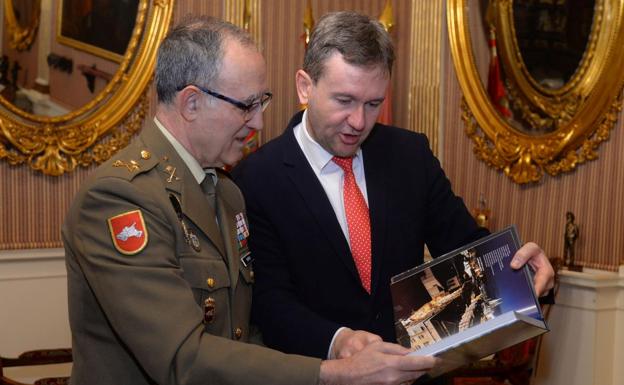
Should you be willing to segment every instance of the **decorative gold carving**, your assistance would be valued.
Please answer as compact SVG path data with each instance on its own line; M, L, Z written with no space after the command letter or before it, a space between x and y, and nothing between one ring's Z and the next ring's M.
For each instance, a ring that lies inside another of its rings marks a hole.
M40 0L34 0L32 5L33 7L33 19L29 21L29 25L25 26L19 24L17 20L13 6L13 0L4 0L4 8L8 37L9 47L19 51L23 51L29 49L35 39L39 25L41 4L40 6Z
M0 99L0 159L5 158L11 165L27 164L32 168L48 175L59 175L72 171L78 166L87 167L94 163L100 163L108 159L117 151L127 145L132 135L140 129L148 109L147 86L151 79L155 64L157 47L167 31L173 8L173 1L161 1L158 6L151 6L149 0L140 0L136 24L125 55L116 74L102 92L80 109L61 116L47 117L32 115L17 108L3 98Z
M624 43L624 3L619 0L596 0L593 27L584 56L575 74L564 86L558 89L548 89L540 85L531 77L523 63L515 38L511 0L497 0L497 24L502 48L500 52L508 79L507 89L513 105L531 127L523 127L522 131L500 116L491 103L476 68L469 28L468 7L477 5L475 1L465 0L449 0L447 17L451 51L458 79L465 98L462 104L462 117L467 135L472 139L476 156L490 166L502 171L515 182L521 184L541 181L544 172L554 175L574 170L577 165L598 158L596 151L599 145L607 139L621 109L624 80L624 55L618 54ZM533 129L539 133L532 134Z
M386 0L386 4L385 2L384 8L378 20L382 25L386 31L390 32L393 28L395 24L394 20L391 0Z
M522 112L522 116L530 126L528 130L534 129L543 132L555 131L572 120L580 105L588 94L591 76L596 76L596 66L591 67L600 34L604 29L602 24L605 0L596 0L594 20L584 55L577 69L572 77L563 87L554 89L543 86L532 77L524 63L516 37L512 0L491 0L495 3L496 15L495 22L502 38L500 39L501 55L506 74L509 78L507 86L515 107Z

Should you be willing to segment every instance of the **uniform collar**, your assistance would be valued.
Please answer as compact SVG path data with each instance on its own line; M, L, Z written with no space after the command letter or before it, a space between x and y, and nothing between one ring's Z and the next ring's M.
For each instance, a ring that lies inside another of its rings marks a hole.
M156 126L162 133L176 151L190 171L199 185L203 181L207 174L210 174L216 184L217 177L214 168L203 169L197 161L188 151L162 124L155 116L154 118L154 122Z

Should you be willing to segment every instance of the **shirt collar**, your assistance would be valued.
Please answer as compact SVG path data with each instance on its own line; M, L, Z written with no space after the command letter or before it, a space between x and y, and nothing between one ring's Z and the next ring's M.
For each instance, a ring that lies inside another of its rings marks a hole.
M331 162L333 155L324 149L318 142L313 139L308 130L307 119L308 111L307 108L304 112L301 123L302 135L300 136L302 148L313 168L322 171L329 164L333 165L335 163ZM361 148L358 148L353 158L361 158L362 152Z
M207 174L211 175L215 184L217 179L215 170L212 168L203 169L198 162L188 151L162 124L155 116L154 119L154 123L174 148L180 157L191 172L199 185L203 181Z

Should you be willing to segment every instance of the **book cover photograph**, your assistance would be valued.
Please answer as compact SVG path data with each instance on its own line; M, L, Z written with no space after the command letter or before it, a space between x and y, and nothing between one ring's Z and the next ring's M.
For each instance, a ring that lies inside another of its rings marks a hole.
M396 333L399 344L415 350L413 354L439 356L448 360L446 368L440 368L441 372L448 371L465 363L477 360L507 347L548 331L539 304L534 292L531 273L528 266L514 271L509 265L520 244L516 229L512 226L396 276L392 278L391 289L394 308Z

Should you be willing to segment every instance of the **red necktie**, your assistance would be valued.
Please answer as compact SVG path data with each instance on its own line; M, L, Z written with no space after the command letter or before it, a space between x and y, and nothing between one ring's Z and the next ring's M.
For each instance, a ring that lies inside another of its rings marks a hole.
M361 283L369 294L371 290L371 236L369 212L368 207L362 193L357 185L352 168L352 158L346 158L332 157L333 162L339 166L344 171L343 193L343 197L348 229L350 244L352 255L360 277Z

